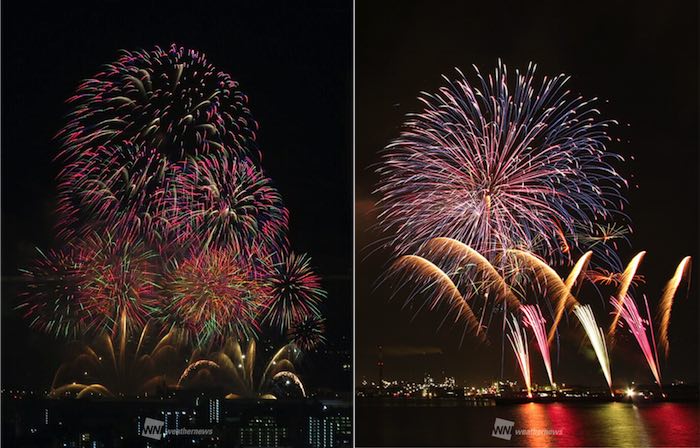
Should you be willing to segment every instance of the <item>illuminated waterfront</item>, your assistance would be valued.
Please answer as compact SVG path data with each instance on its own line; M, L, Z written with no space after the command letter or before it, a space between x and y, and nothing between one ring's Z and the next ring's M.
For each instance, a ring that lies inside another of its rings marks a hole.
M535 403L489 406L473 406L462 400L424 400L358 399L356 404L357 446L599 446L699 446L700 438L697 422L700 418L700 409L697 403L671 403L667 402L638 404L617 402L605 403ZM515 422L511 441L498 439L492 436L496 417Z

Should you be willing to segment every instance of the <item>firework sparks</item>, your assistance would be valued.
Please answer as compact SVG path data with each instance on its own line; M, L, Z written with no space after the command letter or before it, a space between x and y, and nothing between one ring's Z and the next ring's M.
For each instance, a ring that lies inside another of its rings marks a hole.
M322 289L319 276L312 271L310 257L305 254L298 255L293 252L279 256L280 260L271 263L267 276L273 297L263 319L283 332L291 328L294 322L300 322L320 315L319 305L326 296L326 292Z
M296 388L302 397L306 396L303 384L295 371L293 361L298 354L298 349L289 345L285 345L275 353L265 366L259 377L255 377L255 370L257 350L255 341L251 340L244 351L239 341L234 339L228 339L221 350L208 355L197 353L193 354L193 360L183 373L178 382L178 387L184 389L220 389L227 393L226 398L232 399L239 398L251 398L274 399L282 395L294 395L293 389Z
M606 380L612 394L612 386L610 364L607 348L605 341L605 334L601 327L598 326L590 305L576 305L574 308L574 313L577 317L582 325L594 350Z
M316 315L310 315L304 317L297 321L294 321L289 328L287 336L292 343L301 349L308 352L316 348L326 340L324 335L325 329L325 319Z
M505 300L510 308L515 309L520 306L520 302L503 278L489 261L482 255L465 244L450 238L438 237L430 240L425 246L429 254L436 253L449 253L454 252L458 253L456 265L463 265L466 261L473 262L478 267L481 273L485 274L491 287L489 289L495 290L496 299Z
M465 332L472 331L478 336L484 338L479 323L471 308L449 276L437 266L425 258L415 255L404 255L394 262L393 269L395 273L406 268L409 273L409 280L413 279L422 282L432 278L428 285L421 291L432 291L426 301L419 308L419 312L427 303L430 310L436 309L440 305L445 303L448 307L448 311L445 315L443 322L453 313L455 323L463 319L466 323ZM409 301L417 295L410 294Z
M61 366L55 374L51 390L51 397L75 396L79 398L90 396L130 396L143 393L156 393L164 390L168 386L174 386L182 368L181 341L176 331L170 331L162 337L158 336L159 329L149 323L144 328L138 338L127 340L124 326L120 329L117 335L111 337L104 333L98 336L89 344L78 343L76 355Z
M238 155L252 155L257 152L255 144L257 125L250 114L247 96L238 90L238 83L208 62L203 53L173 45L166 49L157 47L152 50L124 51L117 61L107 65L91 79L85 80L67 102L75 108L70 112L68 125L58 134L64 145L62 154L70 160L82 157L84 152L101 146L117 148L119 143L129 142L142 143L157 150L171 160L181 159L185 156L209 153L220 150L224 146L233 147Z
M87 329L104 330L115 334L121 317L126 316L128 333L143 327L152 314L161 304L158 288L159 274L154 253L138 240L120 239L108 234L102 236L95 233L76 244L81 253L85 281L79 296L81 305L88 319L86 323Z
M516 250L507 251L519 259L523 260L535 275L536 285L544 290L545 294L551 296L557 305L557 308L562 310L568 306L572 306L578 303L578 302L571 292L571 287L579 276L581 269L583 269L587 260L590 255L586 254L582 257L572 271L566 284L548 264L533 254L526 251ZM550 342L556 328L556 322L550 330L549 340ZM559 318L562 316L557 314Z
M87 232L102 232L106 230L111 233L133 238L139 236L149 237L153 241L159 240L162 224L161 209L164 179L169 168L154 150L147 150L141 146L125 143L120 146L118 151L101 147L87 151L83 157L67 165L59 176L59 198L58 213L60 220L58 227L60 237L69 240Z
M568 259L568 253L563 253L559 233L573 235L578 224L618 215L624 202L620 192L627 184L612 166L622 158L606 150L608 126L614 122L601 120L592 100L571 96L564 86L568 78L562 75L544 79L539 88L535 86L535 66L530 65L525 73L516 72L515 85L509 85L506 67L499 63L495 73L485 78L477 70L480 86L474 86L460 73L436 94L425 94L421 99L425 106L423 111L410 117L400 136L385 148L382 165L377 170L381 178L377 191L380 195L380 221L385 231L392 234L389 244L402 255L435 237L449 237L464 243L493 260L498 254L512 248L522 248L538 253L550 261ZM567 245L567 252L576 247L578 241L574 237Z
M270 253L286 246L286 233L288 226L288 213L279 194L271 184L270 180L248 159L239 159L220 156L194 159L182 163L174 170L167 187L166 221L170 224L169 231L179 243L191 245L196 244L201 247L229 247L236 252L248 254L262 250Z
M515 354L517 362L522 374L527 390L528 398L532 398L531 387L531 375L529 359L529 352L527 342L527 336L524 329L521 329L515 316L512 316L512 321L507 321L509 332L507 336Z
M535 337L540 352L547 371L549 381L552 386L554 385L552 374L550 355L545 326L546 322L539 307L534 305L523 305L520 309L523 315L523 321L525 325L531 329Z
M619 287L625 279L624 273L618 272L614 272L604 269L599 268L597 269L591 269L586 272L587 277L595 284L598 284L608 286L614 286ZM634 275L630 283L631 286L637 286L644 283L646 279L641 275Z
M215 341L220 341L230 336L247 338L255 335L259 329L258 315L265 308L269 295L269 289L252 265L228 251L222 250L209 250L195 255L184 261L176 264L169 275L166 288L171 296L171 301L165 311L172 321L184 328L197 345L206 345Z
M673 277L669 280L664 289L659 305L658 313L660 322L659 329L659 342L663 350L666 357L668 357L669 351L668 329L670 324L671 310L676 292L684 276L689 277L691 257L687 256L678 265Z
M84 283L84 271L80 260L75 253L69 253L62 251L52 251L45 253L38 251L40 256L36 259L33 266L29 269L21 270L27 281L27 289L21 295L23 300L18 307L24 318L28 319L31 327L43 332L67 338L81 334L81 319L84 315L83 311L79 304L78 296L82 294L81 288Z
M638 267L647 251L643 251L634 256L622 274L621 282L618 291L616 295L618 306L614 307L617 311L615 315L608 331L609 336L614 336L620 316L620 311L624 309L623 304L627 295L628 290L636 274Z
M556 309L556 313L548 338L549 343L551 343L553 339L560 321L568 303L570 303L570 297L572 289L579 278L586 270L592 255L592 251L589 251L582 256L577 262L567 278L565 282L566 294L562 293L557 303Z
M648 305L646 298L644 298L647 312L647 320L644 320L641 316L634 300L631 296L625 295L621 303L617 298L611 297L610 302L616 310L617 316L621 316L628 328L635 338L639 346L643 353L657 384L661 387L661 375L656 348L654 341L653 329L649 328L652 341L650 343L647 333L647 327L651 327L651 318Z

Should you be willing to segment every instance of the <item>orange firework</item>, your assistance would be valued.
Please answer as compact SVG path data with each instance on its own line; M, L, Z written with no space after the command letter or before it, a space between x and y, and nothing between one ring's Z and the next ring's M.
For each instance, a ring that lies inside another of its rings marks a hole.
M620 316L620 311L621 313L623 303L627 294L628 289L634 278L639 265L647 251L641 251L632 259L622 274L622 280L616 296L618 306L615 307L617 311L608 331L609 336L614 336Z
M516 309L520 307L520 302L511 290L503 278L489 261L485 257L475 250L467 245L455 239L443 237L432 238L425 246L432 251L456 251L459 255L459 262L469 261L473 262L488 279L490 283L496 291L496 298L505 301L511 309Z
M585 272L591 257L593 251L588 251L579 259L570 273L565 282L566 292L561 295L557 303L556 314L548 336L548 342L551 344L557 328L567 304L570 303L572 306L577 304L576 299L570 294L574 285L583 272ZM573 303L570 302L569 298L573 298Z
M431 299L428 300L429 304L429 309L433 310L443 302L442 297L446 298L448 306L455 314L455 323L462 319L466 321L468 331L474 330L476 336L483 337L478 321L471 308L449 276L437 266L425 258L415 255L405 255L396 260L393 267L398 270L404 268L409 267L416 270L420 277L426 279L431 278L435 280L429 286L436 286L435 291Z
M680 284L684 277L689 278L691 257L687 255L679 264L676 269L674 276L670 279L665 287L659 304L658 317L660 319L659 334L659 342L663 350L666 357L668 357L669 351L668 329L670 324L671 310L676 292Z

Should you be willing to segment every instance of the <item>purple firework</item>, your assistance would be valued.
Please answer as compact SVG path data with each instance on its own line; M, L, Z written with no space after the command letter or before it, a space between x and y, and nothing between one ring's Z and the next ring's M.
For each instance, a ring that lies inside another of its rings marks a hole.
M515 82L509 80L505 65L499 64L494 74L484 77L476 69L479 84L471 84L460 71L456 80L445 78L447 84L435 94L423 94L420 99L426 108L419 113L410 115L400 135L384 149L382 165L377 169L381 178L378 189L381 226L390 234L389 245L402 255L435 237L450 237L465 243L492 260L507 249L520 248L536 252L551 261L569 260L570 249L579 247L576 231L580 225L611 218L621 210L624 202L620 192L627 183L612 167L622 157L606 150L610 121L601 120L592 100L570 94L565 85L569 77L560 75L538 81L532 64L524 74L516 71Z

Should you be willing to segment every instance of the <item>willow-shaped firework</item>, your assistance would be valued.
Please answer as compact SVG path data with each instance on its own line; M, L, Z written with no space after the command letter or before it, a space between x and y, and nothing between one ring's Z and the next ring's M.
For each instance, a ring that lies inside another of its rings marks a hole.
M627 184L613 166L622 157L607 150L608 128L614 122L600 119L593 100L571 95L564 85L568 79L564 74L537 81L534 65L530 65L525 73L516 72L515 81L509 79L505 65L499 64L493 75L483 77L477 69L479 84L471 84L460 71L456 79L445 78L447 84L435 94L424 93L420 98L426 107L420 112L409 116L400 135L385 148L378 171L380 178L378 189L381 226L389 235L388 242L400 255L412 251L434 237L448 237L461 241L493 261L506 250L516 248L530 251L546 258L549 263L569 260L569 253L581 245L576 233L581 226L618 216L624 202L621 191Z

